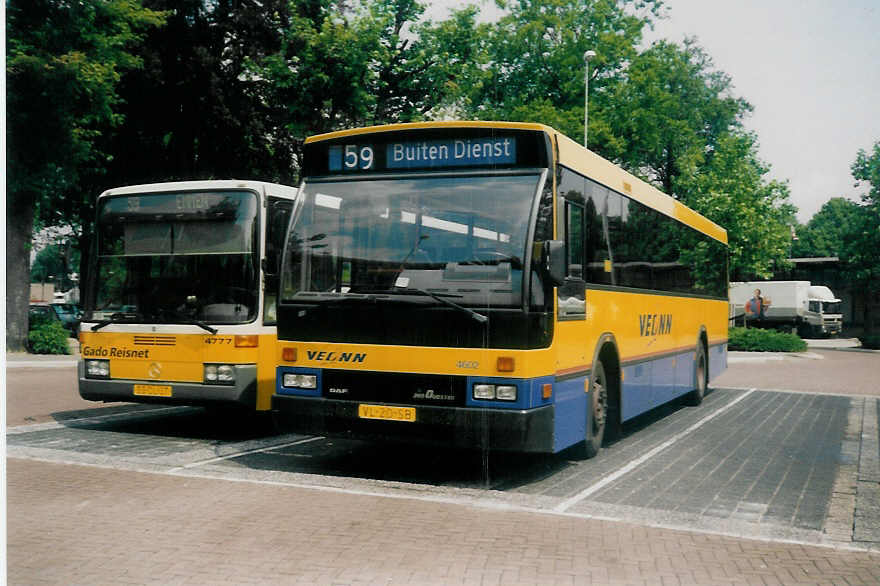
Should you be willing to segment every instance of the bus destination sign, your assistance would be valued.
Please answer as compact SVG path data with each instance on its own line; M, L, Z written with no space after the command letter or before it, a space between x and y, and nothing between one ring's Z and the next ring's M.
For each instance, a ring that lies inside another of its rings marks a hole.
M332 145L328 149L328 170L332 172L386 170L434 169L460 167L471 167L515 164L517 160L517 143L515 137L488 137L486 138L460 138L441 140L432 140L393 142L380 146L365 144ZM377 157L377 147L385 151L378 153L385 157Z

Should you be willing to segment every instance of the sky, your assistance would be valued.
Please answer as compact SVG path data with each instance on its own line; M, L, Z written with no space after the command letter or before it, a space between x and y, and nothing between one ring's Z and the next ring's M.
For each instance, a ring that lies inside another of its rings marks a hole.
M747 100L755 109L744 122L747 129L757 133L760 158L771 167L769 178L788 181L799 221L805 224L831 197L844 196L857 201L867 187L855 188L850 168L860 149L870 150L880 138L880 0L665 0L666 17L655 24L654 31L645 31L647 43L663 38L678 42L693 36L712 58L717 69L731 76L735 95ZM437 20L446 17L444 8L459 4L453 0L442 0L434 3L428 15ZM484 18L497 18L498 10L488 1L484 6Z

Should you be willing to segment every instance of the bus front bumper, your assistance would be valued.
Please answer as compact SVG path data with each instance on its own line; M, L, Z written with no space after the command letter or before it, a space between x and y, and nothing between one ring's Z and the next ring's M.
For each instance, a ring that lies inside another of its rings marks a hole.
M78 366L79 394L84 399L94 401L119 402L160 403L166 404L215 406L224 405L239 405L253 409L256 405L257 373L256 365L236 365L236 381L234 385L209 385L201 383L119 379L100 379L86 378L84 374L84 362L80 360ZM153 395L147 394L135 394L135 385L150 388L156 388L159 392ZM170 396L164 396L168 391L170 386Z
M528 410L474 408L416 405L416 421L410 422L359 418L359 402L275 394L272 399L272 411L275 422L281 429L300 434L337 436L371 439L413 440L461 448L482 448L507 451L553 453L554 425L554 406L550 405Z

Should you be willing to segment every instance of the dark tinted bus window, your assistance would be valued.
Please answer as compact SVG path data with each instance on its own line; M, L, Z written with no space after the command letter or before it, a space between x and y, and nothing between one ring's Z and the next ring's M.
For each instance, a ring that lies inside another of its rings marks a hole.
M567 251L568 263L567 276L578 279L583 279L584 247L584 238L583 229L584 213L583 206L568 201L566 204L567 228Z
M588 283L676 293L726 297L727 283L727 247L714 239L683 224L673 218L584 178L584 242L583 277ZM561 174L559 185L560 194L567 198L575 192L581 176L566 169ZM566 221L570 223L570 213L566 211Z
M600 284L614 284L612 278L612 252L608 235L608 225L605 214L608 209L610 190L588 180L586 187L585 219L586 223L586 261L585 280L589 282Z

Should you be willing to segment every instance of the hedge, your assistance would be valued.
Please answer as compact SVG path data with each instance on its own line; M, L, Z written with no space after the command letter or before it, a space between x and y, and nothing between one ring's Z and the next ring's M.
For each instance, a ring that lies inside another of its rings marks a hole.
M801 352L807 350L807 344L799 336L767 329L734 327L729 329L729 342L728 349L736 351L769 352Z
M68 342L69 332L57 321L44 321L32 329L28 335L29 346L32 353L41 354L69 354Z
M880 334L874 334L872 335L866 335L859 338L862 348L875 350L880 349Z

